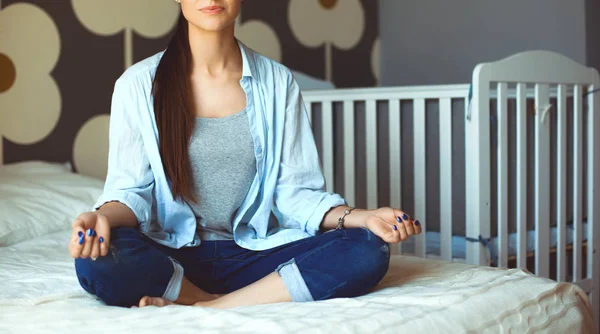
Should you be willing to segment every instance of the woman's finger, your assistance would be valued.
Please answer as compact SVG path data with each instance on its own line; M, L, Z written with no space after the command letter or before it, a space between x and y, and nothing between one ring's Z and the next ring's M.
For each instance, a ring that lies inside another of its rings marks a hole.
M84 246L80 257L84 259L89 257L91 255L92 247L94 243L94 238L93 229L89 228L85 231L84 242Z
M414 224L415 234L421 234L422 230L422 227L420 222L418 221L420 220L416 220L415 222L414 220Z
M85 225L83 221L77 218L72 225L73 226L71 240L70 238L69 249L70 253L73 258L78 258L80 255L83 248L83 242L82 238L84 235Z
M110 225L108 219L102 215L98 215L97 218L96 229L97 235L97 239L99 243L100 256L106 256L108 253L110 242Z
M408 234L405 227L405 226L406 225L401 223L396 225L399 233L400 239L399 241L403 241L407 239L408 238Z
M415 234L415 227L413 222L409 221L403 221L405 222L401 223L405 227L407 234L409 237Z
M395 209L394 210L394 215L396 216L396 220L400 219L400 221L404 222L408 221L412 222L412 217L411 217L403 211Z
M391 239L387 241L389 242L396 243L400 242L401 238L401 237L397 224L392 224L394 225L385 224L388 225L392 231L390 238Z
M402 241L406 239L415 233L415 231L413 227L413 223L411 219L407 214L402 211L398 210L394 210L394 213L396 216L397 225L399 230L401 229L406 232L406 236L402 236Z
M91 259L95 261L100 255L101 254L100 247L101 247L100 244L99 239L95 231L93 233L93 237L92 244L93 242L91 253L90 255Z

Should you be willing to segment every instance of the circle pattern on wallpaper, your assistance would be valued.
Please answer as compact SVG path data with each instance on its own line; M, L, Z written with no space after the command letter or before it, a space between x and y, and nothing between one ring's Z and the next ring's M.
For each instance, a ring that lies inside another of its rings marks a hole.
M371 66L373 74L379 83L380 81L380 70L381 72L380 66L381 58L380 60L381 54L381 48L380 41L381 40L377 39L374 44L373 47L371 54Z
M99 115L90 119L81 127L76 136L73 149L73 159L75 167L78 173L89 176L98 178L104 180L106 176L108 163L109 135L109 127L110 115Z
M339 0L319 0L319 1L323 7L327 9L331 9L331 8L335 7L338 1Z
M0 93L4 92L11 88L14 83L16 76L16 70L14 65L11 59L4 54L0 53L0 73L2 73L2 76L0 76Z
M269 58L278 62L281 62L282 54L282 48L278 37L274 30L268 25L258 20L250 20L240 25L240 19L236 20L235 34L237 38L249 47L261 54Z
M289 23L294 36L304 45L308 47L318 47L326 43L332 43L338 48L347 50L351 49L357 45L363 36L365 29L365 14L361 2L357 0L329 1L321 0L290 0L288 9ZM324 7L331 5L331 8Z
M61 97L58 87L50 74L57 63L60 51L60 38L56 25L50 16L37 6L24 3L18 3L6 7L0 12L0 52L6 57L3 61L6 67L7 60L11 62L15 72L14 80L0 95L0 104L2 108L0 115L0 137L4 137L18 144L31 144L39 141L46 137L54 128L58 121L61 111Z
M180 8L178 4L170 0L104 0L100 1L80 0L71 0L74 11L79 21L88 29L97 34L112 35L120 32L126 28L131 28L144 37L149 38L155 38L160 37L168 33L177 21L180 13Z

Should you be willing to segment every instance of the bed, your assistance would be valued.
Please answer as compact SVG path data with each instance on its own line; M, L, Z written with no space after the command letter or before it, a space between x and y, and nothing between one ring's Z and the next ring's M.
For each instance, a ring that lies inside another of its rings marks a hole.
M0 332L63 332L85 326L86 331L122 331L134 329L151 331L202 332L242 331L249 332L441 332L554 332L593 333L598 330L598 230L593 208L600 205L593 186L586 188L585 197L575 197L572 213L563 212L553 225L547 214L557 209L534 195L535 212L532 221L519 205L517 226L511 232L507 223L512 208L506 204L507 190L500 184L510 157L502 154L507 134L504 122L506 100L573 101L576 114L585 110L573 91L595 89L597 73L556 54L542 52L517 55L508 62L513 69L532 60L552 60L552 68L538 68L538 73L572 71L585 74L585 80L565 83L582 85L575 90L547 90L542 85L530 91L502 84L498 92L482 89L482 67L507 64L506 60L480 66L474 73L474 84L432 86L304 91L304 97L321 157L328 190L339 192L353 205L370 208L386 205L401 207L420 219L426 232L394 248L389 273L371 293L362 297L301 304L289 303L222 311L184 307L150 308L134 310L107 307L84 292L77 283L66 246L70 223L78 213L88 210L102 190L102 180L86 176L86 170L66 164L30 161L0 166L0 302ZM560 170L551 176L576 178L575 192L582 192L583 174L589 184L598 185L598 136L591 126L584 139L590 139L585 152L586 166L572 175ZM540 173L539 160L519 160L518 168L532 168L533 189L551 175ZM590 94L586 111L593 111L598 102ZM546 190L561 203L567 199L554 189ZM546 256L553 251L558 255L554 268ZM598 118L589 113L586 120L596 125ZM527 189L518 178L513 189ZM537 145L534 150L546 152L546 147ZM536 85L535 77L526 81Z
M1 206L5 222L29 216L49 202L68 209L64 212L51 211L42 215L61 224L49 226L35 217L24 226L14 223L11 236L3 235L4 246L0 248L0 322L0 332L57 332L84 327L86 332L116 332L133 329L154 332L172 331L177 332L230 332L234 327L246 332L351 332L495 332L509 329L516 331L590 333L594 325L587 297L577 286L534 276L520 269L501 269L400 255L393 255L389 273L371 294L362 297L310 303L290 303L250 307L221 311L184 307L129 309L107 307L81 289L74 274L73 261L65 248L70 236L69 221L83 205L91 205L95 196L100 194L102 181L72 173L67 165L29 162L5 166L0 169ZM25 213L7 211L9 204L23 208ZM19 233L20 229L33 229L30 234ZM257 313L270 315L257 318ZM323 314L327 314L327 320L323 322Z
M0 332L59 333L70 331L109 333L131 331L150 333L192 333L241 332L270 333L274 332L307 333L399 333L403 332L434 333L452 332L493 333L511 331L521 333L591 333L594 326L586 294L574 285L537 277L518 269L507 270L398 255L392 257L390 271L375 291L363 297L307 303L290 303L248 307L223 311L186 307L126 309L105 306L81 290L74 274L73 262L65 248L71 231L64 230L0 249Z

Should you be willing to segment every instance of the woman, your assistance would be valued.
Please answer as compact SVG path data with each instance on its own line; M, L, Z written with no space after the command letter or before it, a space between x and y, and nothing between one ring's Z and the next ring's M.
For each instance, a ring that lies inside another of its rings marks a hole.
M363 210L348 207L340 195L326 192L312 133L297 83L287 68L254 52L234 38L234 22L239 13L242 0L180 0L183 15L167 50L130 67L116 82L111 110L109 164L104 192L91 212L84 213L73 222L73 233L69 248L75 262L77 276L83 288L109 305L136 306L179 304L221 308L290 301L307 301L358 296L367 292L383 278L389 266L389 243L396 243L421 232L421 226L401 211L390 208Z

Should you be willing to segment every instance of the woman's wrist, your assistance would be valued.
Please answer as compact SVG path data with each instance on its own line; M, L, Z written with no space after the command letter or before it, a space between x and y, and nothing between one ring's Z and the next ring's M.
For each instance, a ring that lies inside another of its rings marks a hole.
M351 214L345 217L344 227L347 228L358 228L365 227L364 224L368 216L372 215L372 210L360 209L354 209L351 213Z
M344 221L344 228L357 228L364 227L364 223L366 219L372 212L372 210L360 209L356 208L351 211L351 213L345 216ZM321 224L321 229L326 230L335 229L338 224L338 219L343 216L344 216L344 212L349 206L342 205L331 209L324 217Z

